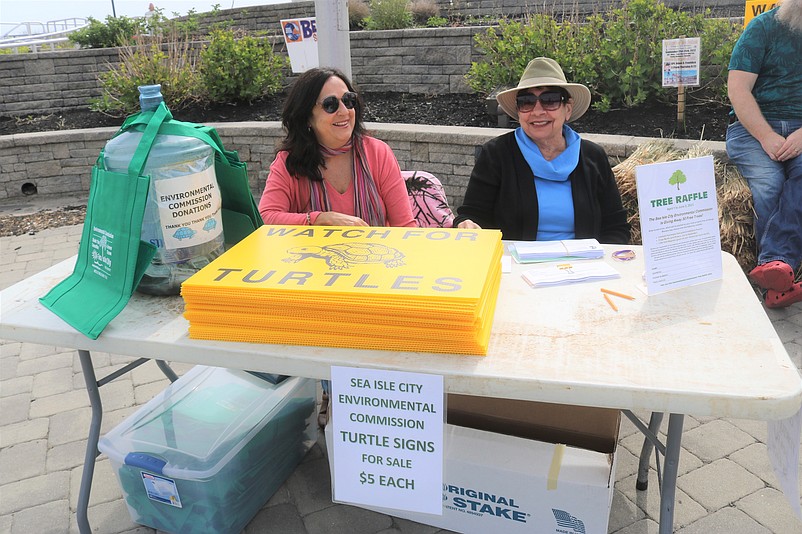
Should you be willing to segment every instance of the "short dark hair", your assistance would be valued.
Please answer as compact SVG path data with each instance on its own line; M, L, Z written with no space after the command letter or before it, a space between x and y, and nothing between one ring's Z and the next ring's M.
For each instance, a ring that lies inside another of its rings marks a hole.
M290 89L282 111L282 124L287 136L279 143L278 151L285 150L289 153L286 162L287 170L295 177L305 176L313 180L322 181L320 169L324 164L316 136L309 126L309 122L323 86L329 78L336 76L345 83L349 91L356 92L358 96L355 108L355 123L353 135L360 136L365 133L363 121L363 103L361 97L347 76L338 69L330 67L308 69L298 77Z

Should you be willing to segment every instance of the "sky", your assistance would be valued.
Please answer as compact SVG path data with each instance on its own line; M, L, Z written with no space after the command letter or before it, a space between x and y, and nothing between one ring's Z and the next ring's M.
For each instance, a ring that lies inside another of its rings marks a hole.
M0 36L10 30L15 22L45 22L69 18L87 18L91 16L100 21L105 21L106 17L113 14L112 5L117 16L138 17L143 16L152 2L157 9L162 9L165 16L172 17L174 12L184 16L193 8L198 13L212 10L216 4L222 9L226 9L288 2L290 0L0 0Z

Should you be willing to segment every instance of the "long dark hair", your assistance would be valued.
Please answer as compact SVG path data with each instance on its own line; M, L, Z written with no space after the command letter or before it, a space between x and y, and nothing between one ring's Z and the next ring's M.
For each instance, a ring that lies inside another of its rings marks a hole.
M333 76L340 78L346 85L349 91L357 92L348 77L339 69L328 67L311 69L301 74L292 86L284 103L282 114L282 124L287 135L279 144L277 151L287 150L289 154L286 160L287 170L295 177L305 176L312 180L322 181L321 167L325 167L324 159L320 151L318 140L309 125L310 119L321 90L326 81ZM361 136L366 132L363 123L363 103L359 95L355 110L354 136Z

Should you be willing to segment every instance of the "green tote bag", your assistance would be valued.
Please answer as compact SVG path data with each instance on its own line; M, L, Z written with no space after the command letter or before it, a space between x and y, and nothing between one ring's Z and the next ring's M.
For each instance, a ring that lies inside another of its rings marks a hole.
M107 325L125 307L154 256L156 247L139 239L150 183L150 176L141 175L157 134L179 135L200 138L215 150L215 170L222 199L224 238L228 245L234 244L263 224L254 199L250 191L246 165L240 161L236 152L225 150L217 132L212 128L173 120L165 104L161 103L155 111L142 112L128 118L115 136L127 131L141 131L143 135L130 162L127 174L104 170L102 151L93 169L86 215L77 260L73 273L40 299L41 303L77 330L95 340Z

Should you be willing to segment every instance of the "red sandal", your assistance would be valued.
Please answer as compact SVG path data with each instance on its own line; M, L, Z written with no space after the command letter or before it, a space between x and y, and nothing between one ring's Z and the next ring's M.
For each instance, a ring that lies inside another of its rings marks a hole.
M748 275L750 280L762 288L779 292L783 292L788 290L793 286L795 274L791 266L782 261L776 260L755 267Z
M790 306L795 303L802 302L802 282L799 282L792 285L788 290L781 292L772 290L768 290L764 301L767 308L782 308Z

